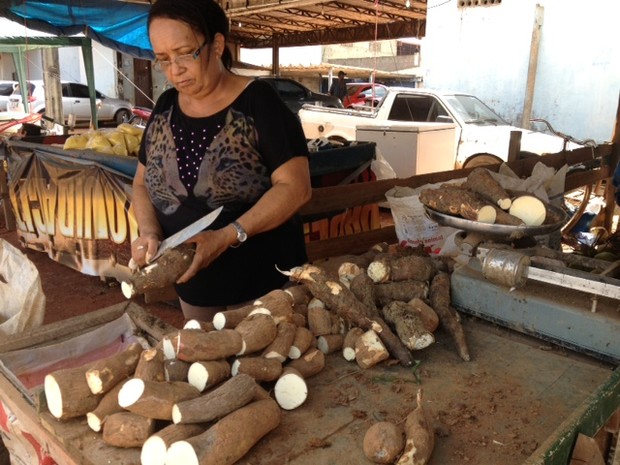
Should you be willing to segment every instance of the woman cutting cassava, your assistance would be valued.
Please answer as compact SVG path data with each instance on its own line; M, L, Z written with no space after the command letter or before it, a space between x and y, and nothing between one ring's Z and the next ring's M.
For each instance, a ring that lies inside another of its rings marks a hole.
M158 0L152 7L148 20L149 36L156 59L153 67L162 71L173 87L160 95L145 131L133 186L133 205L140 235L132 244L132 259L142 267L157 251L160 241L195 221L220 206L224 208L217 221L207 230L194 237L196 252L190 268L178 280L176 287L184 317L210 321L215 313L226 307L257 298L285 284L288 279L275 268L288 269L306 262L303 226L296 213L311 195L306 142L299 121L268 84L231 73L232 56L226 45L229 22L220 7L211 0Z

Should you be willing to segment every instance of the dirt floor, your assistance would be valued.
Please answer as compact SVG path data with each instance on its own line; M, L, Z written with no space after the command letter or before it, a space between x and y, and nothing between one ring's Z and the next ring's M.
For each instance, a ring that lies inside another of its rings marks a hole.
M103 280L99 277L86 275L56 262L49 258L47 254L37 251L24 248L20 245L16 232L8 232L0 214L0 239L5 240L22 251L38 270L46 300L46 310L44 324L52 323L128 300L122 294L119 283L114 280ZM134 301L162 320L177 327L184 323L180 308L173 303L161 302L147 304L142 297L136 297Z
M548 437L611 373L610 367L598 362L574 356L562 350L465 316L464 323L473 356L472 362L464 362L458 358L449 338L439 331L435 345L419 354L419 365L409 370L392 363L384 363L372 370L363 370L335 355L329 356L326 369L318 376L308 380L309 398L306 404L297 410L283 413L282 425L258 443L239 463L247 465L360 465L372 463L363 456L361 445L365 431L375 422L385 420L402 424L408 412L414 408L416 391L423 387L426 406L430 412L435 431L436 446L431 465L462 464L521 465L544 444ZM82 274L53 261L44 253L21 248L14 232L7 231L0 215L0 238L20 248L39 271L46 300L45 323L52 323L126 301L118 284ZM137 303L162 320L179 328L184 323L180 310L174 303L147 303L136 298ZM112 457L117 465L133 464L140 451L106 452L108 461ZM96 453L84 447L85 456L96 457Z

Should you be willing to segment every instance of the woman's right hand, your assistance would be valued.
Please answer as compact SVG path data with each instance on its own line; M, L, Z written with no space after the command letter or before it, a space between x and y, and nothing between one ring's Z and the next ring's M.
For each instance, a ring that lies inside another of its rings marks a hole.
M161 241L157 234L141 234L131 245L131 250L132 262L139 267L149 264L151 259L157 252Z

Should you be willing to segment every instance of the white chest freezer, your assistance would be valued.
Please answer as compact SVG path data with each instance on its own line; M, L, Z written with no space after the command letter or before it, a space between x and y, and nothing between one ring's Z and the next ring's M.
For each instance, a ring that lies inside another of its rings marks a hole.
M391 166L399 178L405 178L415 175L454 169L456 154L456 128L455 124L437 123L426 123L421 126L414 126L410 123L391 123L386 125L372 126L356 126L356 141L362 141L375 142L378 151Z

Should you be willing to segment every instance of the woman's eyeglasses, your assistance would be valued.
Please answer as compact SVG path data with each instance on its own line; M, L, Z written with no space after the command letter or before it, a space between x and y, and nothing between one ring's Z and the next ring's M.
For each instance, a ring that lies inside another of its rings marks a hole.
M172 60L154 60L152 66L157 71L164 71L168 70L173 63L180 67L187 67L194 61L198 58L203 48L207 45L207 40L203 44L192 53L178 56Z

